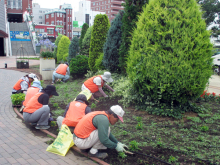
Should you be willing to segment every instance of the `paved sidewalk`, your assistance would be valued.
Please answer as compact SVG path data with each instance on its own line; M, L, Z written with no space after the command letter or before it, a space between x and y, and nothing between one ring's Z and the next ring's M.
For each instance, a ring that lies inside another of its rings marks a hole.
M206 85L208 85L206 89L208 91L206 92L212 93L213 93L213 92L217 94L215 95L219 95L220 93L220 76L216 75L212 75L210 79L209 80L209 84Z
M29 127L24 124L21 119L17 118L17 116L13 110L10 98L11 92L13 86L19 78L26 74L21 72L10 70L0 69L0 82L1 86L0 93L0 144L0 164L15 165L24 165L28 164L35 165L47 165L45 164L52 165L50 164L57 165L64 165L68 164L75 165L91 165L96 164L91 160L79 155L80 154L70 151L69 151L65 157L59 156L46 151L46 148L49 146L44 142L49 140L49 137L39 136L35 136ZM36 130L34 131L40 133L40 130Z

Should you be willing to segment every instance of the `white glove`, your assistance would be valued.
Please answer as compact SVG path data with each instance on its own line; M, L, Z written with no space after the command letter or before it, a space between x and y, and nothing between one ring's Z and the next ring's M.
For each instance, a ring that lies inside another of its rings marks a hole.
M122 152L126 151L125 148L125 147L128 148L124 143L123 145L120 141L119 143L118 141L117 146L116 148L117 152Z

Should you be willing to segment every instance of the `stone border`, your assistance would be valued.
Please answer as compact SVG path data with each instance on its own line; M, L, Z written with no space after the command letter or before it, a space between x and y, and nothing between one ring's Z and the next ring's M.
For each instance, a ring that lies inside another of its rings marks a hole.
M107 163L100 159L93 157L88 157L88 154L84 153L81 152L79 148L78 148L74 145L72 148L73 150L85 156L86 157L91 159L95 161L101 165L111 165ZM39 130L55 138L58 137L56 135L46 130L43 130L41 129ZM22 114L19 112L18 111L16 107L13 107L14 110L17 115L23 120L24 120Z

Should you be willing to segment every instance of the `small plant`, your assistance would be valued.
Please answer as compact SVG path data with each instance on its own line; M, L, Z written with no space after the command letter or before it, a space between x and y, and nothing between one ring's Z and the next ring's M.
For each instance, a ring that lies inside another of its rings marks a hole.
M121 133L125 136L129 133L126 131L124 131Z
M54 103L53 106L54 108L58 108L58 103Z
M123 152L119 152L118 155L118 157L123 159L127 157L127 155Z
M205 132L209 130L209 127L207 126L201 126L200 130L201 128L201 131Z
M138 117L136 118L138 122L141 122L142 121L142 117Z
M69 95L68 92L67 94L66 92L65 97L67 97L68 99Z
M22 105L22 103L25 99L25 94L21 93L17 94L12 94L11 96L11 100L13 105Z
M94 103L91 104L91 109L92 109L96 108L96 104Z
M163 144L161 140L161 138L157 139L160 141L157 141L157 144L160 148Z
M136 151L141 149L138 147L139 145L139 143L134 140L130 142L129 143L129 149L132 151Z
M138 122L137 126L136 124L136 129L138 130L142 130L143 128L143 123L142 122Z
M168 161L169 163L173 163L177 161L178 159L173 156L170 156Z
M57 125L56 121L51 121L50 124L51 128L52 127L58 126Z
M47 52L41 52L40 56L45 59L53 59L53 52L45 51Z

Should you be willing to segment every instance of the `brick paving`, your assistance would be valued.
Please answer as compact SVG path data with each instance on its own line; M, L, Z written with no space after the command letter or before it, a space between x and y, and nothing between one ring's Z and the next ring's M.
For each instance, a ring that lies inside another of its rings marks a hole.
M65 157L64 157L45 151L48 146L45 142L51 139L47 137L43 136L38 136L34 135L30 128L22 122L22 120L18 118L12 107L10 97L13 85L16 83L19 78L25 75L25 73L11 70L0 69L0 82L1 86L0 93L0 150L0 165L4 164L9 165L24 165L28 164L35 165L47 165L45 164L52 165L50 164L57 165L63 165L67 164L76 165L91 165L96 164L91 160L85 157L80 156L79 154L71 151L69 151ZM35 132L42 132L39 130L35 130Z

